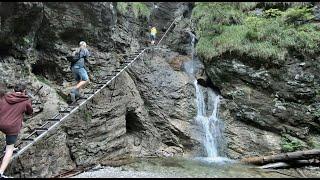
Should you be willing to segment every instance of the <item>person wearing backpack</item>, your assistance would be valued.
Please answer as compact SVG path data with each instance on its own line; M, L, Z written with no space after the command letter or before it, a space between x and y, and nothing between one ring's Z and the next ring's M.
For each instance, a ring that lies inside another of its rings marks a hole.
M89 79L88 74L85 68L85 62L90 55L90 54L87 48L86 42L82 41L79 43L80 47L76 49L77 50L73 52L73 59L71 63L71 71L73 72L75 79L77 82L77 83L76 87L72 89L70 95L72 103L72 104L76 102L76 99L80 97L80 89L84 86L89 82Z
M155 26L152 26L152 27L150 31L151 40L151 44L154 45L156 38L156 36L157 30Z
M6 135L6 145L5 154L2 161L0 168L0 178L4 178L8 177L3 174L7 167L10 161L13 154L14 149L14 144L16 143L18 135L22 127L23 115L25 113L28 115L34 114L33 113L32 103L28 96L26 92L26 85L21 83L14 85L14 92L10 92L5 94L0 100L0 131Z

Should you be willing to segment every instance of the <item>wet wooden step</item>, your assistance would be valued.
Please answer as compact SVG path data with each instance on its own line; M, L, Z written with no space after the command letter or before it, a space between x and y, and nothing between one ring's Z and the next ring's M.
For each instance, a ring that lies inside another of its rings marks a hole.
M50 118L45 121L60 121L60 119L56 118Z
M34 141L34 139L32 138L24 138L20 140L24 141Z
M49 129L47 128L43 128L39 127L41 128L36 128L33 130L40 131L47 131Z
M59 113L70 113L70 110L59 110Z

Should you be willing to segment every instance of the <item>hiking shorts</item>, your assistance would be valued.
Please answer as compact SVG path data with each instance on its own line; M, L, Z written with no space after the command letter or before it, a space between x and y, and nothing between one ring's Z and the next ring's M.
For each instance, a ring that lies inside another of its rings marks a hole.
M77 66L78 65L76 65L71 68L71 69L73 73L76 80L77 81L87 81L89 78L86 70L85 69L85 68Z
M11 145L16 143L18 135L6 135L6 145Z
M156 37L156 35L154 34L152 34L150 35L151 41L155 41Z

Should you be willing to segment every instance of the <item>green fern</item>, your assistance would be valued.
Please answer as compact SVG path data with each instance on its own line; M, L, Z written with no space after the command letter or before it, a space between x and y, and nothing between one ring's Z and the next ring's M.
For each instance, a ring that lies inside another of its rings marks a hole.
M149 18L149 17L151 13L150 9L144 4L139 2L134 2L132 3L132 7L134 14L134 15L137 19L140 16Z

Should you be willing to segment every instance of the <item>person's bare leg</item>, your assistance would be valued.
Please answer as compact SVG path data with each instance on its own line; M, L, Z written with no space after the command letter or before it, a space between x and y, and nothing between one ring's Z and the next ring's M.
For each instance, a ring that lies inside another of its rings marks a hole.
M80 89L81 88L89 82L87 81L80 81L76 86L76 87L79 91Z
M4 156L2 160L2 162L0 168L0 173L3 174L7 167L11 159L13 152L14 148L14 144L10 145L7 145L6 147L6 151Z

